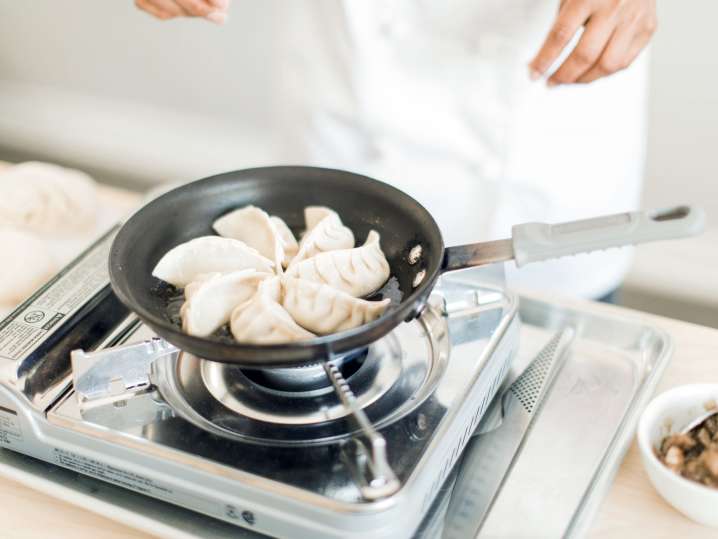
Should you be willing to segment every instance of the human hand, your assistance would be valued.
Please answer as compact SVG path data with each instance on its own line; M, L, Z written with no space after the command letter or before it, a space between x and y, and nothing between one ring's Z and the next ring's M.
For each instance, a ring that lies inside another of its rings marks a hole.
M200 17L209 20L218 24L223 24L227 17L227 12L229 5L229 0L135 0L136 7L148 13L161 20L166 20L178 17Z
M576 83L588 83L626 68L630 65L649 41L656 29L657 22L655 0L562 0L557 19L538 53L529 65L531 79L535 80L544 75L582 25L586 27L575 48L547 81L548 86Z

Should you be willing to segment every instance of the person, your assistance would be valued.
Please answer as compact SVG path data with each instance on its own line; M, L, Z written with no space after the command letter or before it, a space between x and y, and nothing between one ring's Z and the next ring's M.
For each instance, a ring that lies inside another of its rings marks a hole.
M414 0L317 0L282 3L282 18L290 20L276 38L286 41L276 67L283 94L281 104L289 155L304 162L356 171L392 183L416 198L433 213L449 245L508 236L512 224L529 221L557 222L635 209L639 205L644 159L647 54L641 54L656 29L655 0L444 0L438 3ZM507 264L508 281L515 286L592 298L611 297L630 267L631 249L613 250L527 266L519 271ZM198 15L222 24L227 17L229 0L136 0L137 7L161 19Z

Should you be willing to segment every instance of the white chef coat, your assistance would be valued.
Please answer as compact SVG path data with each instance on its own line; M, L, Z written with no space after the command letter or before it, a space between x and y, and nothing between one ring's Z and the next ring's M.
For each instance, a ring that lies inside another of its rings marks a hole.
M296 159L313 164L353 170L393 184L412 195L434 215L448 245L507 237L513 224L529 221L556 222L637 208L639 200L644 158L646 63L641 57L630 69L592 84L549 89L542 83L529 81L527 63L538 50L557 14L558 0L343 0L286 3L291 28L286 32L282 88L286 133ZM630 249L614 250L527 266L520 270L507 267L510 284L587 297L600 297L617 287L632 260Z

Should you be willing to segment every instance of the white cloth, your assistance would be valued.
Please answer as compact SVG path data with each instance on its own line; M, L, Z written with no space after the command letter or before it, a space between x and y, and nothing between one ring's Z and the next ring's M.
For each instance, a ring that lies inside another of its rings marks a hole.
M538 50L558 10L557 0L447 0L435 2L368 0L354 1L321 0L308 3L286 3L294 11L288 38L283 84L286 91L286 134L301 161L358 171L398 186L427 207L437 219L448 245L507 237L511 225L527 221L555 222L636 208L639 201L644 152L645 58L640 58L630 69L594 84L550 89L540 82L529 82L527 63ZM626 249L581 256L509 270L509 280L515 284L589 297L598 297L616 288L628 268L632 254Z

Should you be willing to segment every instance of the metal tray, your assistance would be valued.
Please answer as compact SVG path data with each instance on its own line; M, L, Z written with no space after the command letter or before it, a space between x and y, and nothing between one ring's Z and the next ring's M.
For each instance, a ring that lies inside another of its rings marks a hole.
M550 391L479 533L479 537L579 537L585 534L605 495L631 442L639 416L653 393L672 354L672 341L666 333L632 318L609 317L558 307L523 296L519 307L522 321L521 342L514 367L519 372L557 331L568 325L576 328L576 337L570 348L566 362ZM454 490L451 478L443 488L444 497L435 503L432 513L422 525L421 538L440 537L447 539L468 538L472 515L472 492ZM445 515L451 496L461 501L461 516L447 522ZM464 475L473 473L461 461L453 473ZM470 443L464 453L464 460L474 447Z
M561 327L570 324L578 331L564 368L559 374L511 470L481 531L480 537L576 537L584 533L608 489L632 438L638 416L652 394L671 355L672 345L668 335L635 319L601 316L576 310L565 309L528 298L521 298L522 325L520 351L513 367L520 371ZM0 451L0 474L132 526L162 537L258 537L253 533L160 501L143 497L100 481L9 451ZM445 513L453 492L453 480L457 474L471 474L460 462L445 484L416 537L462 537L458 522L446 522ZM463 492L464 515L471 515L471 495ZM473 284L459 277L451 280L468 288Z

